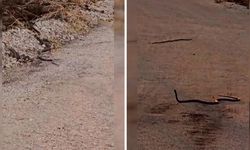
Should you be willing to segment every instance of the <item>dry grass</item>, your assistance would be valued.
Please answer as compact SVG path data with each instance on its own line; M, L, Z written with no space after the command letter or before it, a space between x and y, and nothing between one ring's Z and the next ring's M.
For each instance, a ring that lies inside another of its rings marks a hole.
M4 30L11 28L14 26L28 26L33 23L31 22L38 18L42 18L46 19L53 18L62 19L66 21L73 22L78 19L84 19L82 15L81 16L79 11L75 11L77 7L78 8L86 7L91 3L98 1L96 0L3 0L3 20Z

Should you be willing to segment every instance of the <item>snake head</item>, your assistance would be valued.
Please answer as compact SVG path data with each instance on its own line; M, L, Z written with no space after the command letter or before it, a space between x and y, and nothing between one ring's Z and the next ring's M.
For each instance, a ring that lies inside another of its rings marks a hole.
M220 98L229 99L227 100L236 101L240 101L240 98L231 96L219 95Z

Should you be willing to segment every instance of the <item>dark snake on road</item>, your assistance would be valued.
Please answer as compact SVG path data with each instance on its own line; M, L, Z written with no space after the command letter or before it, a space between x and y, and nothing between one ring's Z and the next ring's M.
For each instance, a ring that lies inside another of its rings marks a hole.
M178 97L177 92L174 88L175 97L177 101L177 102L182 103L190 103L194 102L195 103L199 103L203 104L212 105L219 104L220 101L224 101L237 102L241 100L239 98L230 96L218 95L220 97L216 99L213 100L215 101L208 101L197 99L196 99L180 100Z

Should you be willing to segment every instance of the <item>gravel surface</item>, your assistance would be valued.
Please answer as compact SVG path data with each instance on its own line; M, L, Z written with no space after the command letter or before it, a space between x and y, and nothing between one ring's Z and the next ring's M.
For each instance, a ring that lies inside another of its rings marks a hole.
M25 150L29 149L42 150L58 149L59 150L78 150L82 149L91 150L110 150L114 149L114 133L113 86L114 69L113 54L114 47L113 30L111 26L102 26L95 29L85 36L61 49L53 54L56 59L56 65L49 63L45 63L41 66L35 66L29 70L26 68L22 75L18 76L17 80L3 85L3 97L1 105L2 115L1 120L2 136L3 134L1 149L8 150Z

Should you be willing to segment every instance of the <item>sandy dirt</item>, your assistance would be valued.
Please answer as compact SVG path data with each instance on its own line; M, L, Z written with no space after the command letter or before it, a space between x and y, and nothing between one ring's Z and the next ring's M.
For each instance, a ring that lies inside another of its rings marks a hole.
M115 144L117 144L116 147L117 150L121 150L124 149L124 41L123 37L119 34L116 34L115 37L115 50L114 54L115 58L114 57L115 62L115 66L114 81L115 82L114 87L114 99L115 119Z
M115 64L114 65L114 71L115 69L114 76L114 95L115 125L115 149L118 150L123 150L124 148L124 27L124 13L123 9L124 5L124 1L122 0L116 0L115 3L115 13L114 17L115 17L114 25L115 37L114 42L115 40L114 60Z
M245 150L249 150L249 70L250 42L250 19L249 10L241 6L227 7L229 5L217 4L212 0L191 0L187 1L183 0L154 1L146 0L128 1L137 5L133 12L129 13L127 17L136 18L128 23L129 28L128 33L129 34L128 57L132 56L136 52L137 59L131 59L130 65L138 64L138 68L137 101L131 104L138 103L137 108L138 117L137 128L137 149L144 150L164 150L168 149L175 150L179 149L188 150L211 150L215 149L226 150L233 150L238 149ZM210 106L199 104L177 104L174 95L174 89L177 89L179 96L184 99L211 99L219 94L238 96L242 100L238 103L222 102L220 105ZM179 39L180 38L190 38L193 40L158 44L150 44L154 42L165 40ZM128 73L137 73L133 70ZM136 114L130 114L131 117Z
M114 70L113 49L114 51L114 36L113 27L101 25L79 40L73 42L53 54L56 65L49 62L40 66L33 66L25 71L12 82L3 85L2 114L1 122L3 135L1 149L8 150L26 150L30 149L35 150L48 150L52 149L69 150L91 149L96 150L98 149L103 150L114 149L114 109L113 92Z

